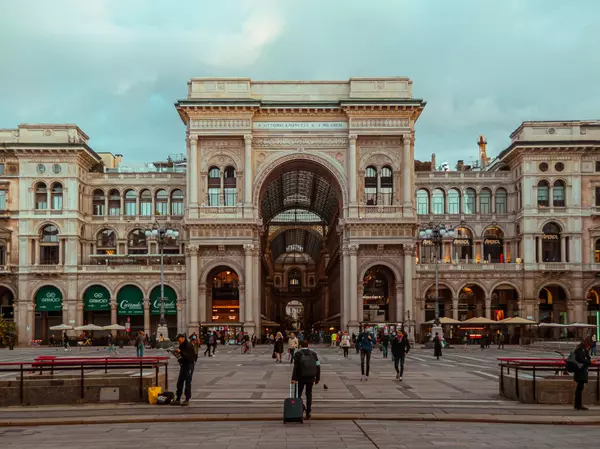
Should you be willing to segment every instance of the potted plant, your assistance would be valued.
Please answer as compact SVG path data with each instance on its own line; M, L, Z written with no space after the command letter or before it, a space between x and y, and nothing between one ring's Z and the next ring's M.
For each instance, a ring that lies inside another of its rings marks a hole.
M17 338L16 328L16 324L12 321L8 321L4 319L4 317L0 315L0 345L4 346L8 346L10 350L14 350L14 348Z

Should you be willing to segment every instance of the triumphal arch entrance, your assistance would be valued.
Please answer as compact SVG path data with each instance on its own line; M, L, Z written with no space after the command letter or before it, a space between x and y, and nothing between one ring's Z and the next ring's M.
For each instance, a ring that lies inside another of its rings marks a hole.
M279 328L290 329L332 328L356 331L361 323L410 323L414 318L413 288L416 224L414 204L414 125L426 103L412 97L412 81L399 78L364 78L341 81L294 82L290 81L259 82L248 79L191 79L188 84L188 97L175 105L187 129L187 180L185 228L189 241L186 254L187 280L185 310L181 310L190 332L205 328L239 329L259 335Z

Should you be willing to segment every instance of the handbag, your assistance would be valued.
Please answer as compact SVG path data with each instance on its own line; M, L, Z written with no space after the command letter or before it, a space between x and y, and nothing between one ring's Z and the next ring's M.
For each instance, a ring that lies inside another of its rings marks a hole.
M565 362L565 367L567 372L572 373L573 373L582 369L582 364L576 360L575 353L575 351L572 351L569 355Z
M273 359L276 359L277 357L275 351L273 351L272 356Z

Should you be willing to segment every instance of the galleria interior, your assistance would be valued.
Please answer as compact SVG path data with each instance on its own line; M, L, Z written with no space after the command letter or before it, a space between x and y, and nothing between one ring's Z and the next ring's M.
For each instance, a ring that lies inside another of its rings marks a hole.
M121 324L150 333L156 329L160 312L159 244L144 233L156 223L178 230L180 234L164 243L166 317L170 333L198 331L202 328L240 329L256 335L285 325L292 309L299 328L358 330L360 323L402 323L414 338L435 315L434 279L436 250L429 240L418 239L421 225L443 223L456 229L456 236L444 242L439 255L439 315L463 320L480 315L493 319L516 316L550 322L597 322L600 300L600 121L523 122L512 134L510 145L495 158L487 157L484 137L473 143L478 155L476 162L451 166L415 160L415 125L426 103L412 96L412 80L399 77L303 82L205 78L189 80L187 98L175 104L185 128L185 154L159 155L144 165L128 165L121 154L95 152L88 144L89 137L76 125L25 124L0 131L0 314L17 322L20 344L48 336L50 325Z

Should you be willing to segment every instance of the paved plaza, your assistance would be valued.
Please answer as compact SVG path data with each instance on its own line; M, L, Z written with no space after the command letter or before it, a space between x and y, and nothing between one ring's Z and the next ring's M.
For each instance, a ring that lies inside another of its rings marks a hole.
M350 420L352 421L315 421L301 425L286 425L274 422L245 422L142 424L19 428L0 428L0 438L3 448L61 448L113 449L119 447L154 449L164 448L257 449L307 449L320 448L327 449L350 448L360 449L379 448L399 448L414 449L439 447L450 448L520 448L535 449L540 448L595 447L600 437L600 428L584 426L541 426L500 424L403 422Z

